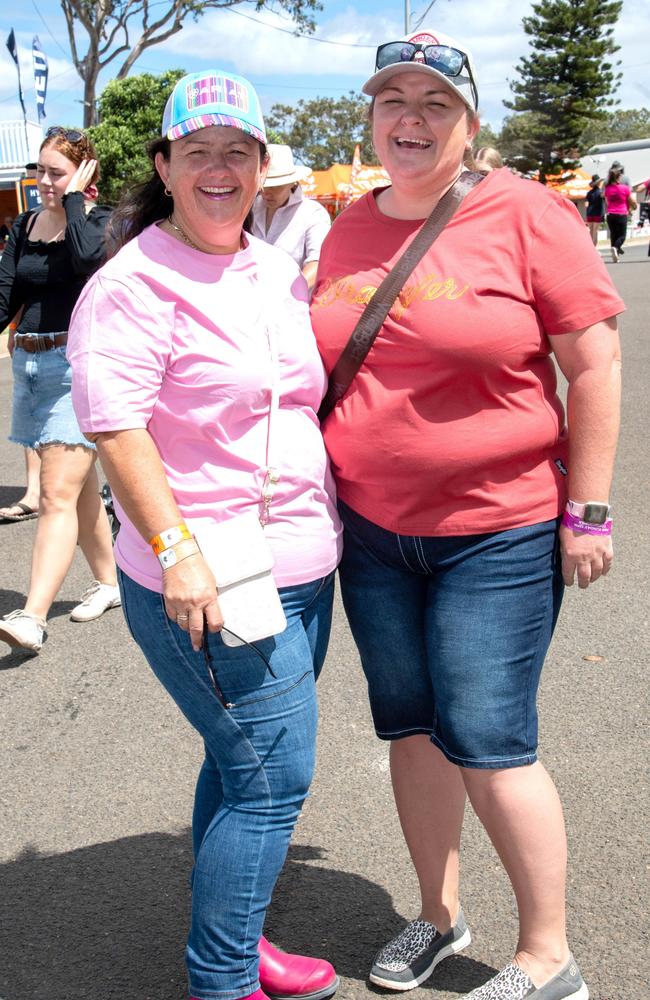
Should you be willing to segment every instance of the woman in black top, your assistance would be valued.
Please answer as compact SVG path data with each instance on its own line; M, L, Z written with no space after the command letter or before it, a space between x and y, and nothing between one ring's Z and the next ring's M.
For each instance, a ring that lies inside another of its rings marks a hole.
M104 260L104 230L110 210L98 206L88 197L100 172L93 147L84 133L58 128L49 129L40 150L36 177L43 208L20 215L13 227L0 264L0 329L19 316L9 344L13 358L14 392L10 441L38 450L41 456L40 512L32 560L31 580L25 607L0 619L0 640L37 653L44 641L47 614L72 562L78 540L95 580L71 615L75 621L88 621L120 603L116 580L109 523L100 498L95 467L96 451L79 430L70 399L71 371L66 359L67 330L74 306L87 278Z
M598 175L594 174L591 179L589 189L586 195L586 223L589 229L592 240L596 247L598 243L598 233L600 225L604 219L604 201L602 189L602 181Z

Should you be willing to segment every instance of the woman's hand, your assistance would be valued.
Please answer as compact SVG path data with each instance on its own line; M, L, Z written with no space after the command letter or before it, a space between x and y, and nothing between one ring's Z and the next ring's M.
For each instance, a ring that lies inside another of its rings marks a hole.
M563 581L567 586L571 586L577 577L578 586L582 589L587 588L589 584L595 582L599 577L608 573L613 562L613 547L611 535L593 535L576 531L564 525L560 525L560 539Z
M216 583L213 575L200 553L196 553L183 559L174 566L163 571L163 594L166 611L171 620L175 622L184 630L189 632L193 648L196 652L201 648L205 618L210 632L219 632L224 624L217 597Z
M88 159L82 161L68 183L65 192L67 194L78 192L85 192L87 188L91 183L97 166L97 161L93 159Z

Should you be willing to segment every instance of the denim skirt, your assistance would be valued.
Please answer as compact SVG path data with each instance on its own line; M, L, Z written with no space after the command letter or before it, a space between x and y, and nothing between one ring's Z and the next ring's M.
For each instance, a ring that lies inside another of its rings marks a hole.
M80 429L73 409L71 397L72 370L67 361L65 345L45 352L30 353L16 345L12 358L13 380L13 404L11 429L9 440L23 446L36 449L50 444L79 445L94 451L95 446L86 439Z

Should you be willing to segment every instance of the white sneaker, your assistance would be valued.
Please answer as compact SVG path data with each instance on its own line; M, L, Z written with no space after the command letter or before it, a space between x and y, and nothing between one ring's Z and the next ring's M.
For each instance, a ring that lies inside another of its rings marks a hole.
M618 251L616 247L611 247L612 261L612 262L617 263L619 259L619 256Z
M0 638L11 646L26 649L37 653L41 650L46 634L46 621L32 616L21 610L17 610L0 619Z
M87 622L98 618L109 609L122 605L118 586L114 586L94 581L84 594L81 603L72 610L70 617L72 621L81 622Z

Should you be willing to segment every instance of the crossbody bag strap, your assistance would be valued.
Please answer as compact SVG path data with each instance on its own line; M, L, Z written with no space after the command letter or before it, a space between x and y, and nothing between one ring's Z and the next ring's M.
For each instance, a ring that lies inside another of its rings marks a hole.
M440 200L407 248L377 289L361 315L343 351L331 372L327 391L317 415L322 423L346 392L363 363L391 308L408 278L424 255L455 213L466 196L483 178L483 174L465 171Z

